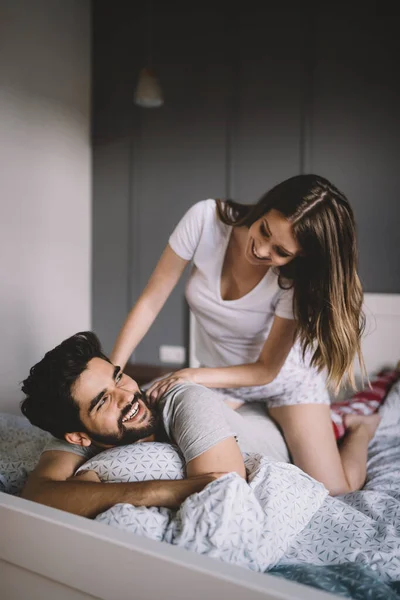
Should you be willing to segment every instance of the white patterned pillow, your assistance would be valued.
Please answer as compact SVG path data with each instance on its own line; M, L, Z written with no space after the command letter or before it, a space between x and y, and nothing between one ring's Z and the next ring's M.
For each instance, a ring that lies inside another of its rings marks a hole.
M94 470L103 482L129 482L166 479L170 480L181 479L185 477L185 464L184 459L177 447L168 443L154 442L142 442L118 447L103 451L90 459L79 468L77 473L82 470Z
M40 457L42 451L50 437L50 434L36 427L32 426L26 418L22 416L3 413L0 413L0 491L16 495L20 493L24 485L28 475L35 467Z

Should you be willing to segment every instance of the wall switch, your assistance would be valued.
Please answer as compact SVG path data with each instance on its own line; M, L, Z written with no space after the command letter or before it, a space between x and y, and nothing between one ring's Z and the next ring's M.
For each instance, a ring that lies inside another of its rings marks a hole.
M184 364L186 361L186 351L185 347L181 346L171 345L161 345L159 348L159 357L160 361L164 363L175 364Z

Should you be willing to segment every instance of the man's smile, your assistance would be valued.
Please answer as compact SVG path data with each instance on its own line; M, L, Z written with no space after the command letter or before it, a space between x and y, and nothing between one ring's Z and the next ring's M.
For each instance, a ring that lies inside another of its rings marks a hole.
M145 421L149 418L150 412L146 404L143 400L140 393L136 393L130 402L122 409L118 425L121 432L125 428L129 428L130 423L136 428L140 426Z
M136 417L139 412L140 408L139 401L137 400L132 403L131 408L126 416L122 419L122 423L124 423L128 421L132 421Z

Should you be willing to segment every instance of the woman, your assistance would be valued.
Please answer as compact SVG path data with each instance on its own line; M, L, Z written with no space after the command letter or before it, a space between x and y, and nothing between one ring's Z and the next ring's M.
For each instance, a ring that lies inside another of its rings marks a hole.
M148 392L153 400L179 381L190 381L223 391L242 400L264 400L271 415L281 428L294 463L326 486L333 495L360 489L365 480L368 445L379 423L378 415L367 417L349 416L346 422L347 434L339 450L333 434L326 381L336 389L346 378L354 383L353 363L357 354L363 369L360 342L364 321L362 310L363 293L357 273L357 247L353 212L344 195L326 179L313 175L299 175L284 181L265 194L256 205L243 205L230 201L207 200L196 204L188 211L174 231L143 293L129 314L116 342L111 358L114 364L124 366L131 353L146 333L190 260L194 263L186 290L187 300L198 321L199 345L196 353L202 367L197 369L183 369L154 384Z

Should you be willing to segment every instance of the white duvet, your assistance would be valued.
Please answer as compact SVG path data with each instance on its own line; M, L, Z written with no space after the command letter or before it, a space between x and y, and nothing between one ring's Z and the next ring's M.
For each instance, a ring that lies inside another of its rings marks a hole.
M245 463L250 477L248 483L235 474L230 474L208 485L203 491L188 498L177 512L166 509L133 507L127 504L119 504L98 516L98 520L115 527L179 546L257 571L267 571L277 564L301 564L328 565L349 562L359 562L370 566L385 580L400 580L400 381L392 389L381 410L382 422L369 449L368 474L367 483L362 491L335 498L330 497L323 486L292 465L273 462L258 455L248 456Z

